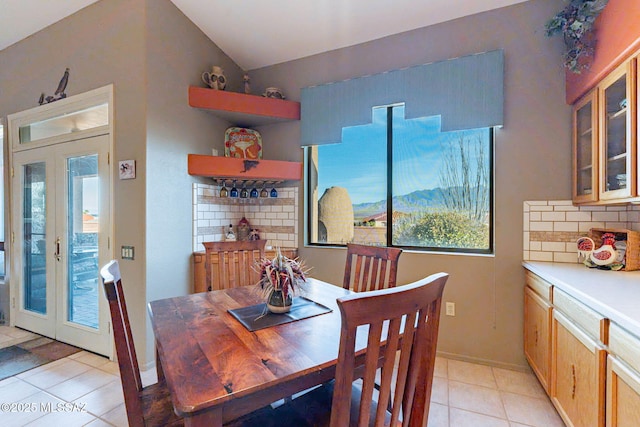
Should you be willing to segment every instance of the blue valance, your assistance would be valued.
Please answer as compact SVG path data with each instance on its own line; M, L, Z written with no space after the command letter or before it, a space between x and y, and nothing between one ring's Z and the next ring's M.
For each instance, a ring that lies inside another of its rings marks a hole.
M370 123L373 107L404 103L406 119L441 115L442 131L469 129L503 125L504 83L504 55L502 50L488 52L361 77L338 82L303 88L301 92L301 145L315 145L341 142L342 128Z

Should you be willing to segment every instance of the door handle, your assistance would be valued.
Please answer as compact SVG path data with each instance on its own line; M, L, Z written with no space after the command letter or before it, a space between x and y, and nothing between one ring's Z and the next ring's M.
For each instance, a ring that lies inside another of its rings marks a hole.
M60 252L60 244L61 240L60 237L58 237L56 238L55 247L55 251L54 256L57 261L60 261L61 257Z

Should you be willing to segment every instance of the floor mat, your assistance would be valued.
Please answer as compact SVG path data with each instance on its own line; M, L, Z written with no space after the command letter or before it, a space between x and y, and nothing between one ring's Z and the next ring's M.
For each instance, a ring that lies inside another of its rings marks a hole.
M81 349L64 343L47 338L41 337L12 346L0 349L0 380L10 377L34 368L68 356L81 351Z

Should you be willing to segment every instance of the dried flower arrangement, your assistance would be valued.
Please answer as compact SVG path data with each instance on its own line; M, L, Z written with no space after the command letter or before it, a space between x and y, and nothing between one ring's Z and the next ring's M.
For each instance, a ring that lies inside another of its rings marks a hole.
M593 29L594 24L597 17L607 4L609 0L570 0L566 7L547 22L545 26L547 36L552 36L558 34L563 34L566 49L564 55L564 63L566 68L575 73L579 73L590 66L590 59L594 54L596 41Z
M267 303L267 307L273 312L284 312L288 311L291 305L293 295L301 290L303 285L306 281L306 275L309 271L304 267L304 262L284 256L278 247L276 251L276 256L272 259L262 259L257 267L260 274L260 279L257 284L264 296Z

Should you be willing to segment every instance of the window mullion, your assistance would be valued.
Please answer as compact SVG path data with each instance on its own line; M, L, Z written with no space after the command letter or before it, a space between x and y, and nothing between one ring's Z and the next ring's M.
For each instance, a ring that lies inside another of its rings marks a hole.
M393 106L389 106L387 109L387 197L386 210L387 216L386 239L387 241L386 246L392 246L393 224L393 160Z

